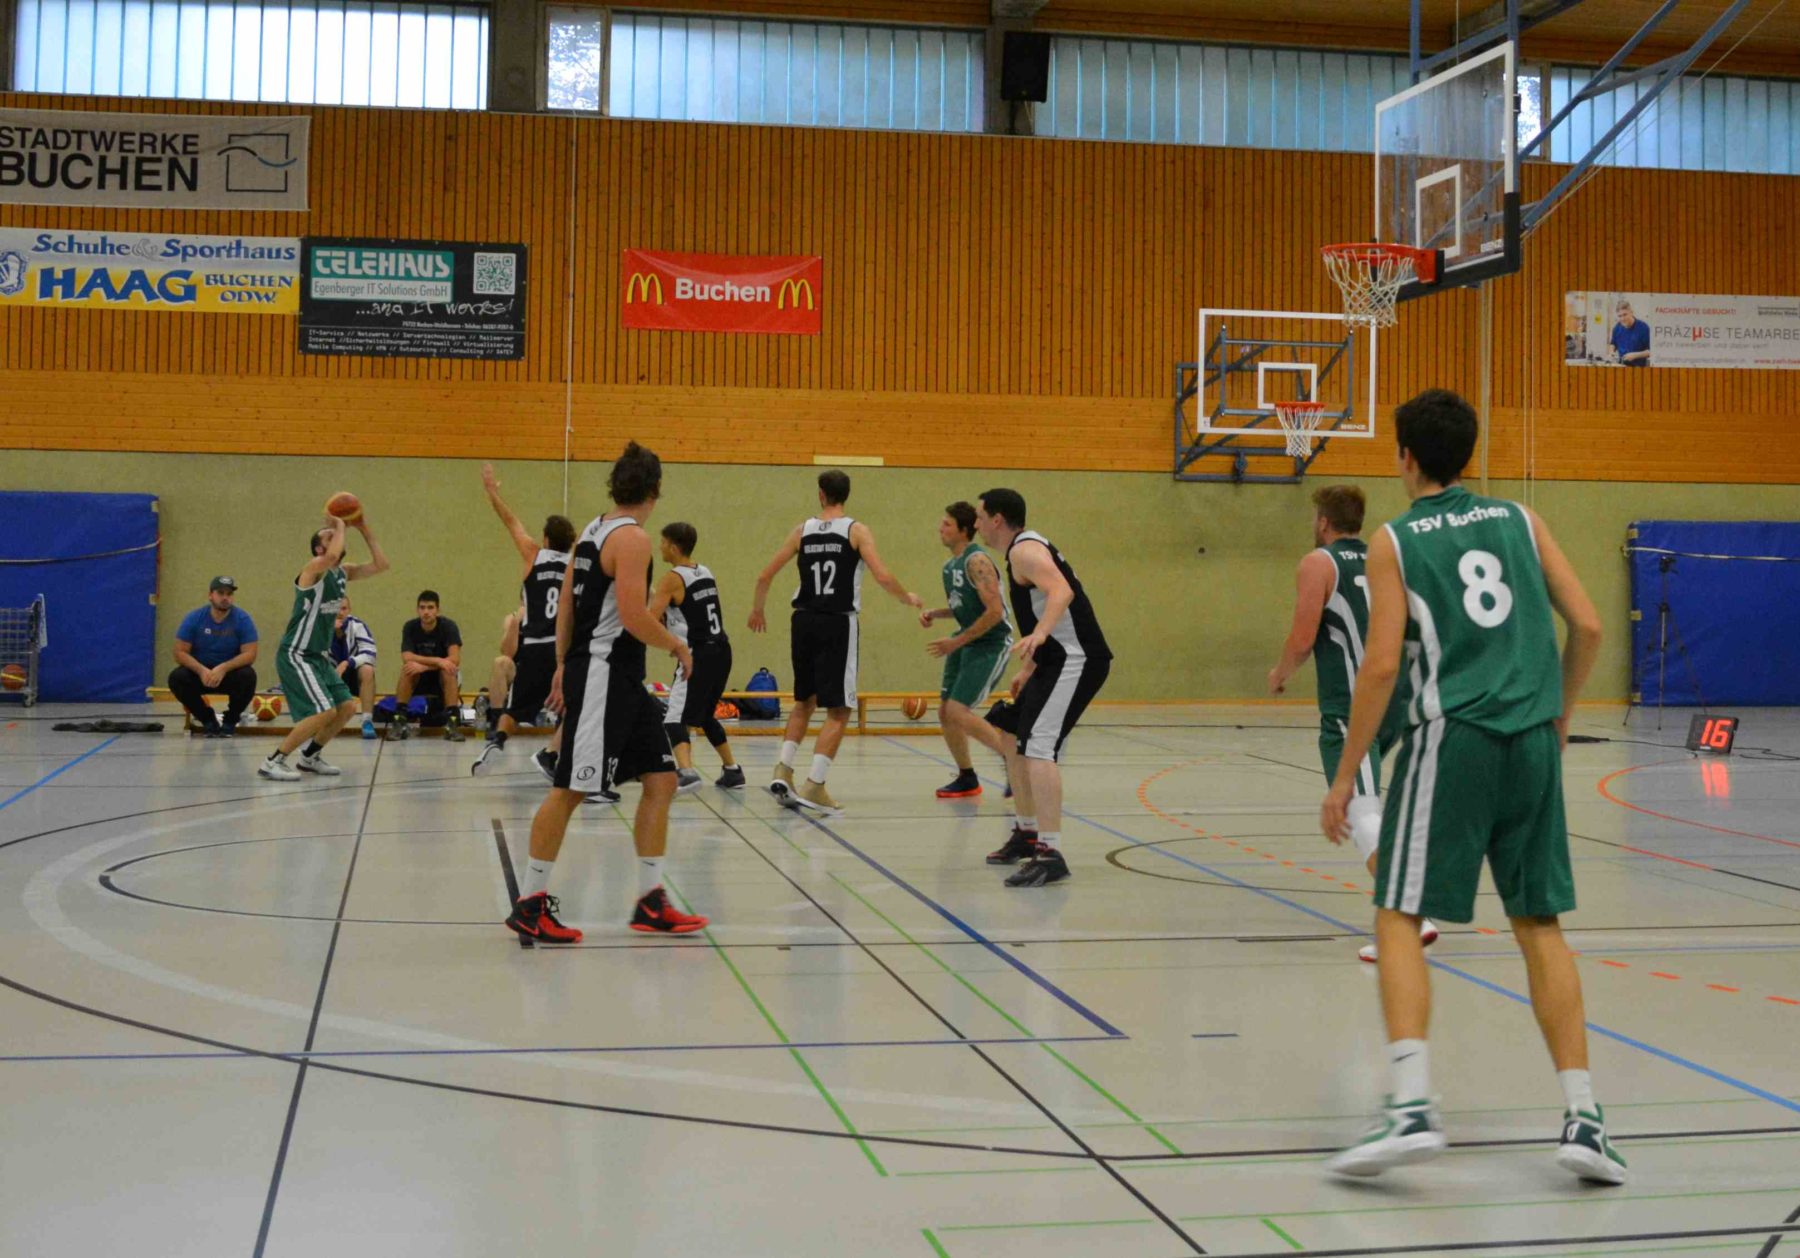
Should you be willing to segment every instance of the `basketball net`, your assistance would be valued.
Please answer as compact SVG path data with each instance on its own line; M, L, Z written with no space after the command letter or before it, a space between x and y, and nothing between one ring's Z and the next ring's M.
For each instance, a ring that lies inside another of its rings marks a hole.
M1400 288L1416 280L1435 280L1435 251L1378 243L1354 243L1327 245L1321 251L1329 275L1342 291L1346 321L1372 328L1393 326L1397 323L1396 302Z
M1280 401L1273 404L1278 422L1284 434L1287 454L1300 459L1309 458L1312 453L1312 442L1324 415L1326 405L1316 401Z

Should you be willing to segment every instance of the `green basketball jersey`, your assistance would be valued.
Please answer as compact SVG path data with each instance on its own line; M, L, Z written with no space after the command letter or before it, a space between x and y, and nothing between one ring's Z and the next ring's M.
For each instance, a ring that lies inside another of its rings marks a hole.
M1322 716L1348 720L1356 677L1362 661L1368 622L1368 604L1365 565L1367 546L1360 538L1341 538L1319 549L1333 565L1334 584L1322 613L1314 650L1319 708Z
M313 586L306 588L295 585L293 609L281 642L282 651L324 657L328 656L333 635L336 615L345 594L347 574L341 565L326 571Z
M1457 485L1415 502L1406 514L1386 526L1396 543L1410 610L1406 642L1414 694L1408 713L1409 726L1446 716L1505 736L1557 719L1562 709L1561 667L1549 596L1530 520L1519 504L1480 497Z
M979 618L984 610L980 596L968 571L968 561L976 555L987 557L992 564L992 558L977 545L969 545L960 556L955 556L944 562L942 574L947 603L960 629L967 629ZM1003 620L974 641L983 643L1010 641L1010 625L1005 617L1003 600Z

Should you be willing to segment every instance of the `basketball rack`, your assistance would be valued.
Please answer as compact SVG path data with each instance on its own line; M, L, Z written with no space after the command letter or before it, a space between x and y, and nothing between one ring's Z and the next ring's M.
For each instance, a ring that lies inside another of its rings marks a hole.
M35 705L38 697L40 651L47 642L44 598L39 594L28 607L20 608L0 608L0 669L14 670L12 676L17 677L20 669L23 673L23 684L19 689L0 688L0 700L19 699L26 708Z

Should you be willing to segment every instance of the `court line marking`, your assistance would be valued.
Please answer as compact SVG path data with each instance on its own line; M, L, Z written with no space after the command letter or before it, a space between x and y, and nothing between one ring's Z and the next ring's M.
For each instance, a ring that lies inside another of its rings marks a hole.
M1630 766L1606 775L1596 783L1596 790L1602 797L1619 806L1645 815L1726 835L1749 838L1792 848L1800 848L1800 842L1762 834L1723 827L1662 812L1626 801L1613 794L1607 785L1617 778L1643 770L1671 765L1692 763L1691 758L1684 759L1658 762L1651 764Z
M1766 1101L1790 1112L1800 1113L1800 1103L1748 1082L1723 1073L1590 1020L1586 1025L1589 1031ZM1186 857L1069 810L1065 806L1064 815L1137 846L1161 853L1164 857L1195 868L1344 931L1368 937L1370 932L1356 928L1323 912L1273 892L1258 888ZM1427 958L1430 966L1524 1005L1530 1006L1529 997L1434 958ZM927 753L906 746L908 751L927 759L939 760Z
M116 734L96 746L68 761L37 780L17 791L0 803L0 809L4 809L99 753L109 746L119 741L124 735Z

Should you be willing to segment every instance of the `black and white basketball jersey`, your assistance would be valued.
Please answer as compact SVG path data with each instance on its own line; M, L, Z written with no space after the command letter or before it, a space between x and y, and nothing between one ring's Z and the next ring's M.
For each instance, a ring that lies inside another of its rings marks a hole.
M860 611L860 589L863 572L862 560L849 539L853 521L849 516L833 519L809 518L802 526L798 563L800 583L792 602L793 609L825 613L854 614Z
M676 565L672 570L685 585L681 604L671 604L665 611L665 626L692 649L715 645L727 641L718 589L714 575L703 565Z
M521 597L525 613L520 629L520 645L530 645L554 640L560 595L570 554L540 547L523 583Z
M570 655L586 655L610 665L614 675L641 681L645 674L645 646L624 629L618 606L616 581L601 568L601 553L608 538L623 528L641 528L634 519L623 516L611 519L596 518L582 531L572 556L575 572L572 593L574 600L574 627Z
M1037 532L1028 530L1017 535L1008 549L1007 557L1010 599L1020 635L1026 636L1035 632L1047 604L1047 595L1041 588L1019 584L1012 576L1012 549L1024 542L1039 542L1047 548L1053 561L1073 592L1073 600L1035 657L1044 664L1058 664L1065 658L1077 660L1092 659L1110 660L1112 655L1082 584L1071 566L1054 545Z

